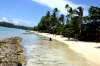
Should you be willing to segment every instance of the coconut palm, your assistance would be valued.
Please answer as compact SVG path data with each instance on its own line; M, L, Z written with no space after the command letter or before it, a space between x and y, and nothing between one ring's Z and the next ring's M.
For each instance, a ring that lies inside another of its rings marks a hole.
M82 19L83 13L83 8L81 6L77 8L78 10L78 14Z
M74 11L72 8L72 6L71 8L68 4L64 7L67 9L67 16L71 17L69 18L71 19L73 17Z
M53 16L55 18L57 18L58 8L55 8L53 11L52 17Z
M64 15L62 15L64 14L60 15L59 20L60 24L64 25Z

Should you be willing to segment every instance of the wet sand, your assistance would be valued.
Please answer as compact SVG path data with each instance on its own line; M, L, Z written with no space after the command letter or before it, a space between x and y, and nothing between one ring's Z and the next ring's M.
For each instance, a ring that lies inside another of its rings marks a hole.
M35 41L36 44L28 45L25 46L26 51L25 55L26 54L27 61L27 65L25 66L97 66L93 63L88 61L83 57L79 54L74 52L73 50L69 49L67 45L61 42L55 41L56 40L51 41L47 40L49 39L41 36L40 35L38 39L35 40L37 40L37 44Z
M74 41L69 41L68 38L62 37L61 35L57 35L55 36L51 34L46 33L42 33L34 32L33 33L46 37L51 38L64 43L64 44L68 45L68 47L82 56L82 57L87 58L85 59L97 65L94 66L100 66L100 62L99 64L100 58L100 51L99 46L100 48L100 43L92 42L88 42Z

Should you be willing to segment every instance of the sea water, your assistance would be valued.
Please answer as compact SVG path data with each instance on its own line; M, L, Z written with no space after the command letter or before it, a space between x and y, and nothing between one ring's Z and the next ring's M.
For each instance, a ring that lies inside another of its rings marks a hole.
M26 66L98 66L94 64L93 63L88 61L83 57L80 54L76 53L70 49L69 50L68 46L60 42L53 40L54 41L49 41L48 38L42 37L44 36L40 36L33 34L22 34L25 33L25 30L10 28L0 27L0 40L11 37L19 36L20 37L23 39L21 43L21 44L24 48L24 52L26 59Z

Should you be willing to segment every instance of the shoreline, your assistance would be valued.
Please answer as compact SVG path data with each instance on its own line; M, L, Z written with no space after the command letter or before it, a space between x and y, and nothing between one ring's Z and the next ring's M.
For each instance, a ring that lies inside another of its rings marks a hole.
M63 37L60 35L55 35L47 33L41 33L34 31L32 32L30 33L32 33L46 37L51 38L58 41L63 43L67 45L68 45L69 48L75 52L79 54L87 60L97 65L98 66L100 66L100 62L99 64L100 58L100 43L93 42L89 42L75 41L69 41L68 38L64 37Z

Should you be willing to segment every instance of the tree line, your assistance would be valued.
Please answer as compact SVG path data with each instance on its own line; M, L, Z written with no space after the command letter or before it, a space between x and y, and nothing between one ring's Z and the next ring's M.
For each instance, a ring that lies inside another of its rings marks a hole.
M22 29L27 30L33 30L33 27L28 27L19 25L11 24L13 23L4 22L0 22L0 26L12 28Z
M45 16L42 16L42 17L38 25L34 27L34 30L41 32L44 32L53 34L62 35L69 38L69 39L72 38L79 40L86 41L100 41L100 9L99 7L91 6L88 11L89 15L87 16L83 16L83 8L80 6L75 9L74 9L67 4L66 6L65 4L66 11L66 15L62 14L59 14L59 12L58 8L55 8L52 13L49 11L48 10Z

